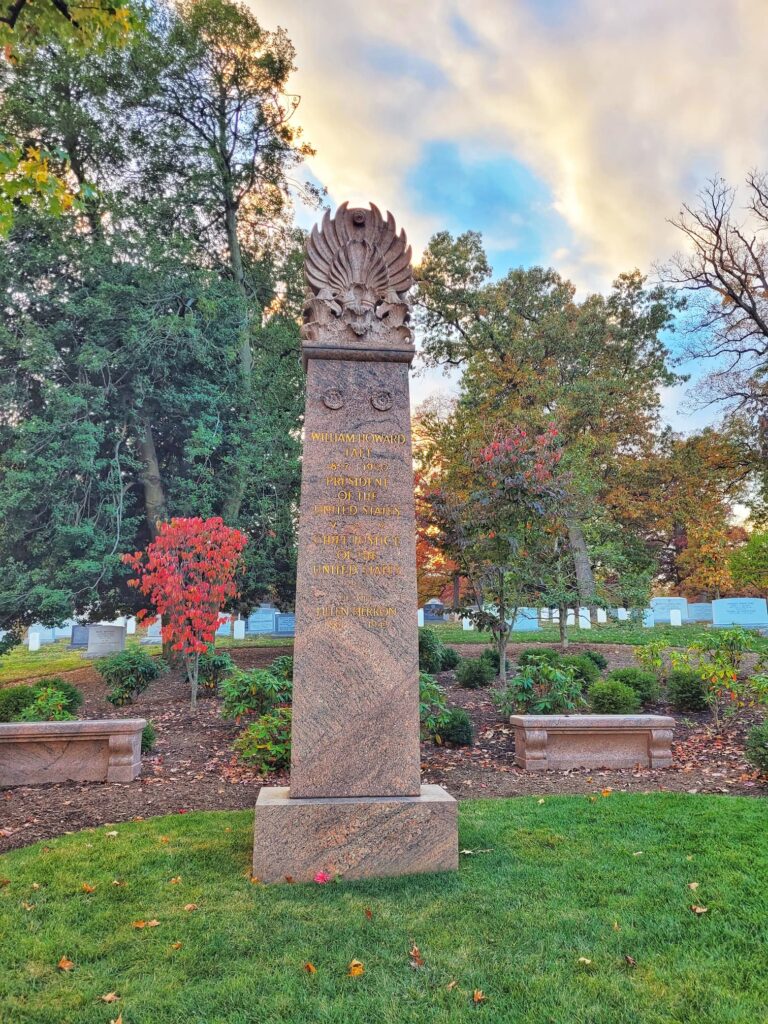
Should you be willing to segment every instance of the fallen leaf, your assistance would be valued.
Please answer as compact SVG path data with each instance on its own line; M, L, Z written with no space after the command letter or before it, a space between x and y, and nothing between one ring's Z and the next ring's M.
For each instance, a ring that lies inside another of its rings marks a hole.
M294 883L294 877L291 875L285 875L283 880L287 883Z
M349 963L348 976L353 977L364 975L364 966L361 961L354 959Z
M633 853L633 856L638 856L643 855L643 851L637 851Z
M21 905L26 911L30 911L34 909L35 905L35 904L26 901L22 901Z
M154 919L149 921L140 920L133 922L132 926L136 929L141 929L158 926L160 924L159 920Z
M197 910L198 906L194 903L189 903L184 906L184 910L188 912L192 912Z
M112 1019L110 1020L110 1024L123 1024L122 1014L120 1014L117 1019Z
M96 892L96 887L87 883L83 883L81 888L84 893L89 894Z
M364 914L367 920L372 920L373 914L369 907L364 909Z
M601 792L601 796L606 797L610 797L613 791L611 787L605 787Z
M75 965L73 961L64 956L60 960L57 965L60 970L64 971L68 971L72 970Z
M119 833L115 830L111 831L109 831L104 834L108 837L116 837Z
M0 887L4 887L9 885L11 884L11 880L6 878L0 878Z
M317 973L317 968L310 962L304 963L304 969L308 974L313 975Z
M473 1003L478 1004L487 1001L486 995L479 989L475 989L473 992Z
M691 905L690 909L698 916L702 915L708 912L708 908L703 906L695 905Z
M543 805L545 802L544 798L540 798L537 802L539 805ZM480 991L478 990L477 990L475 991Z
M182 879L182 876L175 876L170 879L170 884L176 885L181 883Z
M423 968L425 966L425 962L417 945L415 943L409 951L410 961L410 966L415 969Z
M171 948L175 950L182 948L183 944L179 941L171 943Z
M588 958L584 957L581 957L578 959L578 963L584 965L590 965L592 964L592 960Z
M32 883L31 889L35 890L39 890L41 886L40 887L40 883ZM1 881L0 884L4 884Z
M637 963L636 959L629 955L625 955L625 960L629 967L637 967Z
M320 884L326 884L332 881L332 877L329 873L322 871L318 871L315 875L313 879L315 883Z
M124 880L116 879L114 879L111 884L116 887L121 887L125 885L126 884Z
M118 1001L120 997L116 992L110 992L101 996L100 1000L106 1003L112 1003Z
M612 926L614 931L620 931L620 926L618 922L619 921L614 921L613 926Z
M167 836L160 836L158 840L162 843L168 843L169 841L169 837Z
M699 882L696 881L688 883L688 888L694 891L699 887Z
M450 992L451 991L455 988L458 983L454 978L446 987L446 990Z

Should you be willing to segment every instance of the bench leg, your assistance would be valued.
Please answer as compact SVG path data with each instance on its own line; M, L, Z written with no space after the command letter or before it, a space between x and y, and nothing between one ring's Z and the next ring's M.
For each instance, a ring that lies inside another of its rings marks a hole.
M116 734L109 737L109 757L107 769L107 782L125 783L133 781L141 772L141 734L134 735Z

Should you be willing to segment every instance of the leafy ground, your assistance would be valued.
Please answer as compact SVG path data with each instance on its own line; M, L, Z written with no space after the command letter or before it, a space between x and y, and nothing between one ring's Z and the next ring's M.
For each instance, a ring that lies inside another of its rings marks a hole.
M178 670L155 680L133 705L114 709L105 699L106 688L91 663L65 675L85 693L85 704L79 713L83 718L144 717L155 723L158 743L152 755L145 756L141 778L130 784L74 783L12 788L0 791L0 851L102 823L183 811L230 810L253 807L261 784L288 785L288 773L275 773L263 781L254 769L238 764L231 745L242 726L221 717L219 698L200 700L197 715L190 714L188 688ZM446 688L449 705L466 709L476 729L473 747L438 746L429 741L422 744L422 780L443 785L456 797L567 794L598 795L605 786L623 792L671 791L768 795L768 779L762 778L744 760L744 737L756 718L755 712L743 711L714 732L709 714L677 714L672 766L666 769L586 770L527 772L514 765L514 731L499 716L488 690L469 690L458 687L452 672L439 676ZM291 652L289 648L248 647L232 651L237 664L244 668L265 667L277 655ZM603 645L610 669L633 663L630 647ZM469 656L479 655L481 647L461 648ZM670 714L670 708L660 705L655 710ZM511 647L513 660L522 648Z
M0 1019L18 1024L271 1024L354 1024L485 1020L521 1024L636 1024L759 1024L768 1003L768 843L768 806L762 801L674 795L612 796L464 802L460 808L461 870L456 874L354 883L261 886L248 878L253 818L250 812L196 813L91 830L12 852L0 860L0 930L12 940L0 944ZM363 974L348 975L351 961L361 961Z

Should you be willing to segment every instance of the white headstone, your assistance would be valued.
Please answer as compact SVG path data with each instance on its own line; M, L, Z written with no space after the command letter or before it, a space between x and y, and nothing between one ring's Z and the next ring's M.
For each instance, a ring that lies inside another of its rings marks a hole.
M474 625L471 619L466 617L462 619L462 629L465 631L472 630L474 629Z
M623 607L619 607L616 611L617 613L617 617L619 621L627 621L629 618L629 614L627 609Z
M88 642L86 657L91 658L100 658L124 650L125 644L126 631L125 626L96 624L88 626Z
M654 627L655 623L655 617L653 608L647 608L643 610L642 617L642 623L643 627L650 628Z
M591 621L590 608L579 608L578 612L579 618L579 623L578 621L579 628L586 629L591 629L592 625Z
M601 608L596 608L596 620L598 624L607 624L607 614L605 609Z
M682 613L680 609L676 608L672 608L669 612L670 624L672 626L682 626Z
M30 652L34 652L40 650L40 633L36 632L28 632L28 648Z
M136 633L137 621L135 616L132 616L127 619L126 624L126 631L127 635L133 635Z
M245 637L245 628L246 624L244 620L235 620L233 627L234 632L232 637L236 640L243 640Z
M567 610L566 625L569 626L575 626L575 612L572 608Z
M542 608L540 611L540 616L543 621L548 621L550 617L550 608Z
M560 612L559 608L553 608L552 611L552 619L553 623L559 623L560 619Z
M424 627L424 612L423 608L419 608L417 614L418 627Z

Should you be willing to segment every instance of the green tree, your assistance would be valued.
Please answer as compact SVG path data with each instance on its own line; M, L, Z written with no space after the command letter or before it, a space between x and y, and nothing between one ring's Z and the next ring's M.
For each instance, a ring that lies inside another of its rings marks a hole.
M768 594L768 533L761 531L756 531L751 533L745 544L732 553L730 563L730 568L735 587L739 589L752 589L762 595Z

